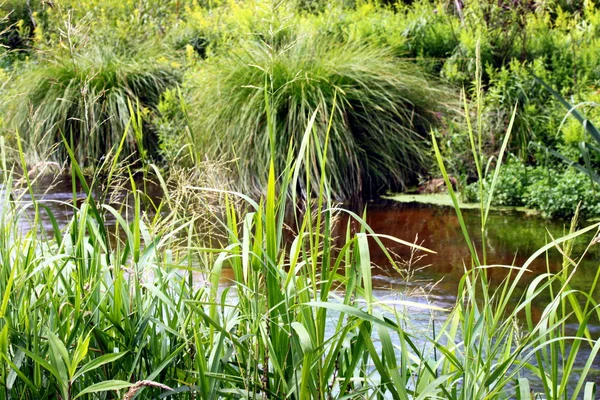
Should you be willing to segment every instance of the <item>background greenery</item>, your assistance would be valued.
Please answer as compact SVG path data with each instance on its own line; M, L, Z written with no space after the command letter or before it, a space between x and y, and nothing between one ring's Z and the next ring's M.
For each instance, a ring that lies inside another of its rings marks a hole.
M490 0L389 2L361 0L335 1L197 0L53 1L4 2L2 74L2 134L15 149L15 132L18 128L31 158L68 161L60 140L73 136L79 162L90 166L115 144L131 113L129 103L142 114L143 141L131 131L126 153L133 154L139 148L163 166L206 159L232 162L225 173L242 188L258 194L264 189L271 150L267 144L263 90L270 94L278 136L275 152L279 166L286 164L287 145L300 150L298 138L315 110L318 132L333 118L329 171L334 195L341 199L409 189L438 174L430 159L429 130L433 129L448 167L464 188L478 178L464 122L464 112L475 113L474 106L464 110L459 99L461 90L469 103L481 96L477 123L485 165L493 164L516 103L517 108L508 149L523 165L534 168L551 165L558 176L565 172L552 152L569 156L580 144L593 142L585 129L535 77L539 77L591 120L597 119L600 36L600 12L592 1L494 1ZM509 194L499 202L537 206L552 216L571 216L573 211L553 211L539 202ZM482 86L476 91L477 53L480 57ZM585 203L595 200L595 190L586 190ZM600 157L591 156L589 167L598 168ZM272 76L271 85L266 88L262 73ZM573 177L567 187L583 183ZM586 216L596 215L591 205ZM247 151L232 151L242 145Z

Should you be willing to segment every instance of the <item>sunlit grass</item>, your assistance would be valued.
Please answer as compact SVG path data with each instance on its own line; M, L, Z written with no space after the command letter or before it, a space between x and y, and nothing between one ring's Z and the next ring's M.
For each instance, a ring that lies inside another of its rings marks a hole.
M86 45L82 48L75 48L69 53L42 59L18 72L15 81L9 85L11 95L4 107L9 131L18 130L26 140L26 151L41 153L58 145L58 151L52 155L60 162L70 161L63 144L63 137L73 146L77 160L82 165L100 165L102 159L113 147L118 145L135 109L139 108L144 117L142 122L147 123L153 107L157 105L164 90L175 85L178 79L178 72L167 59L160 60L161 55L157 45L149 44L134 50L123 51L104 43ZM157 140L147 128L142 144L145 149L152 152L157 152ZM143 150L133 134L125 140L126 155Z
M249 193L263 193L267 182L269 161L273 160L277 171L282 171L286 164L286 156L291 145L295 156L299 156L302 134L313 113L317 112L313 125L318 137L310 145L323 147L326 128L331 123L327 173L332 196L339 198L350 198L365 194L375 194L390 189L401 189L416 182L416 178L427 170L431 163L428 130L440 122L439 112L447 111L452 102L452 92L428 77L415 65L398 59L388 49L359 42L340 42L326 35L301 34L291 39L274 34L273 38L262 41L250 39L242 46L221 57L207 61L191 77L187 83L195 94L192 105L200 147L212 157L237 160L236 177L242 190ZM305 162L314 182L321 171L318 158ZM302 180L299 188L314 195L319 191L314 188L306 189ZM271 117L274 131L269 132L267 121ZM265 105L265 90L270 94Z

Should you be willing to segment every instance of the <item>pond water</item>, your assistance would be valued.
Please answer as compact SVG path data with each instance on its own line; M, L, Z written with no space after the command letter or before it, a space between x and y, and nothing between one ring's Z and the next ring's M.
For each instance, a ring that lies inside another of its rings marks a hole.
M450 207L380 200L352 207L359 215L367 208L367 222L376 233L388 235L434 250L435 254L421 252L413 253L409 247L384 239L384 243L406 269L401 275L391 267L385 255L372 240L371 244L371 259L374 265L373 276L374 286L384 292L390 289L397 290L403 287L427 289L432 299L439 303L450 304L454 302L456 290L465 268L470 268L470 255L454 209ZM564 235L569 230L568 222L547 220L520 212L497 211L489 213L487 237L487 265L521 265L536 251L554 238ZM46 177L35 183L34 196L50 209L59 225L64 226L73 216L73 198L70 177L56 178ZM572 284L577 289L590 289L600 262L600 244L591 247L583 259ZM556 272L562 263L562 255L556 250L552 250L532 262L524 283L549 269ZM463 216L476 249L481 250L480 218L478 210L463 210ZM594 237L592 233L576 239L573 256L578 257ZM124 191L116 192L108 196L117 210L125 201L128 188ZM52 221L46 212L40 212L40 223L43 230L52 233ZM493 269L488 272L489 279L499 281L505 277L505 270ZM344 236L348 216L343 215L337 226L337 237ZM146 190L153 199L160 198L160 190L156 185L146 184ZM107 213L107 225L114 226L116 222L111 214ZM85 192L79 187L77 191L78 202L85 198ZM30 222L26 217L21 224L22 229L27 230ZM222 281L225 286L231 276L225 273ZM595 293L600 299L600 287ZM587 224L582 221L581 228ZM26 194L24 200L29 200Z
M405 272L399 273L393 269L384 254L375 243L371 243L371 258L375 266L373 272L373 282L378 297L392 299L401 298L416 301L427 301L443 307L449 307L454 304L458 285L465 269L470 267L470 256L454 210L449 207L400 203L392 201L375 201L366 204L368 224L375 232L392 236L432 249L436 254L413 253L409 247L384 239L384 243L405 268ZM564 235L568 228L568 222L547 220L517 212L492 212L489 217L486 237L488 265L521 265L536 251L554 238ZM67 224L72 215L72 189L69 178L55 182L42 180L35 187L35 196L52 211L59 225ZM572 283L576 289L590 289L600 263L600 244L591 247L583 259ZM554 249L533 262L524 282L530 281L547 270L558 271L562 262L562 255ZM476 210L465 210L463 214L476 249L481 249L480 216ZM593 234L580 237L575 243L573 256L579 257L593 238ZM493 269L488 272L489 280L498 282L505 278L507 270ZM46 213L41 213L41 227L51 233L52 224ZM231 272L224 271L221 284L226 287L233 277ZM342 237L345 231L347 219L342 216L337 235ZM600 337L600 325L594 324L589 327L595 338ZM124 198L122 194L113 197L113 202L122 202ZM543 300L536 306L539 313L545 305ZM600 299L600 288L596 288L594 299ZM86 198L82 190L76 195L80 199ZM159 193L156 187L150 189L156 197ZM29 228L25 219L22 226L24 230ZM356 210L360 215L365 204ZM594 367L600 370L600 359ZM600 384L600 376L595 376L595 380ZM108 225L115 224L115 220L109 220ZM423 319L427 320L428 316L423 314Z
M454 209L450 207L400 203L392 201L378 202L367 204L367 222L375 232L390 235L407 241L417 243L437 253L427 254L412 267L415 279L424 282L437 282L431 294L442 298L453 297L465 269L470 267L470 255ZM520 212L499 211L490 213L488 220L488 229L486 233L487 265L508 265L521 266L534 253L549 242L566 234L569 228L569 222L546 220ZM579 289L590 289L600 262L600 244L591 247L583 259L572 284ZM558 271L562 263L562 256L558 250L554 249L539 257L530 266L524 282L530 281L548 269L554 272ZM371 258L375 264L380 266L376 280L380 286L400 284L397 274L385 267L388 263L383 253L373 244ZM476 210L463 210L462 212L471 238L481 258L482 243L480 229L480 213ZM592 233L580 237L575 241L573 257L577 257L584 253L586 247L594 237ZM389 242L385 242L402 260L410 260L412 254L408 247ZM488 270L488 279L499 281L506 276L505 269L498 268ZM600 289L596 288L596 295L600 296ZM580 227L586 226L584 221Z
M408 271L410 278L394 270L383 253L375 243L371 242L371 260L375 266L373 272L374 286L380 289L397 288L404 286L423 287L429 284L431 295L441 302L453 302L456 289L466 267L470 267L470 255L454 210L450 207L380 200L351 207L359 214L367 208L367 222L376 233L388 235L434 250L435 254L421 252L413 253L409 247L384 239L383 242ZM554 238L564 235L570 226L568 222L547 220L520 212L497 211L490 213L486 235L487 265L521 265L536 251ZM49 208L60 226L67 224L73 215L73 198L70 177L57 178L48 177L38 180L34 187L34 196ZM600 244L590 247L572 283L577 289L589 289L600 263ZM546 271L548 267L556 272L562 263L562 255L556 250L552 250L538 258L530 267L531 272L527 273L529 280ZM476 250L481 251L480 217L478 210L463 210L463 215ZM593 238L592 233L577 239L573 253L573 257L579 257ZM125 201L128 188L123 191L110 194L111 204L118 209ZM40 221L43 231L52 232L52 220L46 212L41 212ZM160 189L155 185L146 183L146 192L154 199L160 198ZM337 236L342 237L346 228L347 216L343 215L337 226ZM489 271L490 280L501 280L506 274L500 269ZM79 187L77 191L78 202L85 198L85 192ZM107 224L112 227L116 222L111 214L107 213ZM20 226L28 230L30 221L26 217ZM596 293L600 299L600 287ZM222 283L226 284L227 275ZM24 200L29 200L26 194Z

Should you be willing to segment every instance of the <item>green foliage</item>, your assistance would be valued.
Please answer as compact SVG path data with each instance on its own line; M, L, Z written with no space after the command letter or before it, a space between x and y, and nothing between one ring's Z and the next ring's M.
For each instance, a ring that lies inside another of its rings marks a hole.
M33 43L36 27L45 21L45 13L46 7L42 0L30 0L28 1L14 0L0 2L0 44L16 58L22 58L24 54L28 53Z
M387 49L355 42L341 43L326 36L303 35L288 45L275 48L263 43L250 42L240 49L206 63L186 82L197 94L190 107L195 113L193 120L198 121L196 132L210 157L237 158L240 186L251 192L264 187L271 150L273 144L276 167L284 168L288 147L293 146L296 155L300 146L300 134L316 110L317 115L314 127L320 138L313 146L323 143L329 121L332 120L329 151L328 176L334 195L341 197L352 197L363 191L375 193L388 188L403 188L428 166L428 147L425 135L430 127L438 122L437 112L448 110L446 102L452 94L439 85L434 84L413 65L396 59ZM272 108L275 127L274 143L270 142L266 122L265 89L268 93L268 104ZM316 161L308 167L312 178L320 176Z
M530 207L542 210L546 215L559 218L569 218L573 216L579 203L581 203L580 214L585 218L596 217L600 216L600 204L598 201L598 187L591 181L589 177L571 168L569 168L564 171L559 172L549 169L530 185L526 194L525 201L526 205Z
M547 144L556 142L554 135L549 129L552 123L557 123L552 105L550 94L543 89L536 81L530 70L540 75L547 75L542 64L539 60L531 63L522 63L514 59L509 64L498 69L488 68L489 86L484 98L485 106L485 122L486 126L494 136L499 132L505 131L508 125L513 108L516 103L518 108L512 132L511 148L514 152L518 152L522 159L526 159L529 152L529 143L533 141L542 141Z
M530 175L532 170L513 158L502 166L497 180L495 193L492 204L502 206L523 206L525 193L531 181ZM474 183L466 187L463 193L467 200L473 202L479 201L478 184ZM491 183L491 177L489 176L484 182L484 186L487 190Z
M157 134L159 145L158 151L161 158L167 165L186 164L186 162L194 161L193 157L191 153L194 149L192 148L193 138L190 138L191 134L187 112L187 108L184 97L179 89L168 89L162 95L159 103L156 108L156 116L153 122ZM182 142L182 135L190 143L186 146Z
M574 216L578 206L580 215L584 218L600 217L600 206L598 200L598 187L587 175L572 168L551 168L543 166L526 166L514 158L501 167L492 204L502 206L525 206L542 211L547 217L568 219ZM466 187L463 194L468 201L479 201L478 184L474 183ZM491 183L489 176L484 182L484 187L487 194Z
M253 53L263 43L274 46L271 53L277 53L298 39L298 48L314 38L317 43L328 41L377 49L406 66L416 64L425 71L464 88L469 96L473 94L472 83L475 78L477 42L482 66L484 96L482 120L483 146L487 158L494 158L499 150L499 138L507 127L514 104L518 102L510 150L527 162L535 159L535 151L528 145L533 140L553 150L562 140L558 134L564 114L554 99L538 85L529 73L533 71L566 97L572 96L575 102L592 100L600 77L600 68L596 60L600 47L600 11L590 2L551 1L540 3L529 2L464 1L459 11L455 2L439 1L392 2L382 1L288 1L252 0L237 1L153 0L99 0L47 2L31 0L37 27L29 26L31 18L24 2L7 1L3 7L16 9L9 24L22 21L20 29L16 24L8 34L18 28L29 46L42 50L40 54L29 53L32 63L46 65L45 59L52 58L65 65L72 45L87 47L86 42L107 43L123 63L148 42L166 44L165 59L182 61L184 50L188 62L178 62L191 70L200 70L206 66L196 59L205 60L207 68L246 51ZM448 142L440 145L454 175L474 179L475 173L463 127L457 126L452 116L442 115L444 122L437 135ZM160 124L165 144L169 135L172 144L190 135L179 122L153 117L148 119ZM182 91L186 97L201 97L192 78ZM374 180L373 191L390 182L393 189L399 178ZM576 139L576 130L572 122L564 126L568 141ZM164 71L178 75L180 71L178 64L163 63ZM318 73L310 86L328 79L327 74ZM194 152L202 153L212 146L200 145L198 139ZM42 132L35 136L25 135L27 142L38 142ZM31 67L25 63L16 67L18 73ZM345 191L354 191L361 176ZM449 142L460 147L449 152ZM205 137L204 132L195 132L195 137ZM204 124L199 122L193 126L198 130ZM249 82L262 89L263 83ZM253 60L254 56L241 56L246 60ZM299 61L296 69L305 71ZM389 164L393 166L396 160L388 158ZM264 182L264 169L259 180ZM187 146L193 141L185 139Z
M511 396L503 392L508 382L516 382L515 394L518 399L535 398L543 395L532 390L528 379L519 374L519 369L532 367L533 375L540 377L544 398L594 398L594 383L585 381L600 347L600 343L592 339L586 322L600 315L594 305L593 290L577 300L575 296L569 299L569 304L558 304L572 293L571 280L578 269L581 258L572 255L574 240L588 232L598 232L600 223L577 231L578 217L576 212L567 235L553 240L538 250L520 266L490 266L487 257L487 232L490 208L502 182L501 174L503 159L515 114L513 112L493 173L483 172L481 164L485 157L481 150L482 135L468 124L468 132L479 179L480 212L481 223L478 232L482 248L478 251L466 224L435 137L433 142L436 158L454 206L464 239L471 254L470 266L465 264L465 274L460 283L457 305L442 328L439 337L451 342L460 336L461 345L441 350L447 358L441 365L440 375L456 376L456 382L460 387L460 395L452 398L506 398ZM528 272L535 259L553 248L559 248L563 257L562 269L555 273L550 273L550 264L545 264L549 272L536 277L522 295L517 291L518 283ZM575 369L574 361L583 343L589 343L593 349L572 394L567 387ZM577 330L570 349L565 348L564 327L560 326L572 315L584 322ZM534 317L530 301L547 290L548 299L541 318ZM526 332L518 327L518 314L526 312ZM499 272L498 268L509 270L501 276L497 289L493 289L494 275ZM477 118L480 122L481 97L477 96ZM477 73L476 89L481 88L481 79ZM594 281L594 288L600 275L599 270ZM489 182L487 189L484 179Z
M95 164L119 142L129 122L132 108L140 107L143 114L147 115L158 102L163 91L177 83L178 71L150 45L125 53L116 52L105 43L88 45L82 49L73 49L73 53L54 59L44 60L21 71L11 86L13 97L6 106L7 122L9 129L18 129L31 145L49 148L56 144L62 144L64 135L67 141L73 140L77 158L83 164ZM131 154L138 148L138 142L130 136L125 143L126 154ZM150 133L145 139L144 145L151 151L155 151L156 141ZM65 149L61 146L56 156L60 163L68 159Z
M49 46L61 40L61 35L66 23L76 23L82 20L86 20L86 26L95 38L101 40L133 47L138 43L145 41L163 39L167 30L178 22L185 12L187 7L198 2L194 0L62 0L60 1L51 1L52 6L46 9L47 22L43 24L44 37L48 41L44 44Z
M599 349L586 326L599 315L589 294L570 289L570 267L558 273L548 273L535 280L523 297L515 290L535 258L560 245L570 257L569 240L598 228L598 224L545 245L496 289L487 282L485 269L471 268L461 281L456 305L447 311L431 305L375 298L372 285L370 242L376 244L394 268L400 269L381 241L385 239L423 251L429 250L373 231L359 215L341 209L351 217L341 243L335 240L335 210L323 182L318 189L314 213L294 211L296 231L290 234L285 222L301 164L314 160L310 151L306 158L294 159L277 175L271 162L266 197L257 203L241 193L187 186L187 191L211 191L225 196L223 224L226 236L213 247L200 240L193 221L181 215L166 185L154 219L142 213L140 195L133 179L130 219L94 196L101 181L94 179L88 187L74 158L72 172L87 195L66 227L59 229L51 212L47 214L55 226L52 239L36 228L25 235L19 229L19 216L24 214L23 191L13 190L12 176L5 174L0 226L0 397L77 400L93 393L104 398L167 397L214 399L249 396L298 399L329 398L334 399L391 398L506 399L530 386L526 375L547 393L580 397ZM416 312L431 316L425 332L411 323ZM304 131L303 143L319 139L311 121ZM551 300L540 317L532 306L549 295ZM35 221L49 211L33 197ZM578 355L586 361L575 379L571 375ZM235 208L232 196L245 200L248 211ZM581 327L574 333L564 334L570 323L569 316ZM519 326L519 313L525 314L526 333ZM116 218L116 226L108 225L106 215ZM116 160L108 170L109 177L116 173ZM324 173L327 161L323 158L318 163Z
M407 53L417 58L417 62L428 67L430 71L439 73L447 58L455 52L459 42L458 34L460 23L442 4L434 4L427 2L418 2L410 6L402 6L399 11L402 25L401 33L405 37Z
M290 33L289 24L295 22L300 26L299 22L301 18L293 13L297 10L295 1L248 0L240 2L220 0L212 2L210 7L197 4L187 6L182 16L180 24L170 31L168 36L175 48L182 49L188 46L194 50L200 58L208 58L212 56L226 54L242 46L249 40L264 41L270 38L276 41L285 40Z

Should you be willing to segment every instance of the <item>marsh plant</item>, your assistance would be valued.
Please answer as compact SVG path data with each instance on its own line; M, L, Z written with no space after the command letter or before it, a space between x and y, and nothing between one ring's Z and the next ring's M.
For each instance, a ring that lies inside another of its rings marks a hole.
M42 201L12 189L12 175L6 173L0 235L0 398L129 398L133 396L185 398L288 398L503 399L508 398L593 399L594 385L587 381L600 347L588 326L599 317L594 295L598 274L589 292L576 291L568 285L580 265L572 252L572 241L584 233L598 230L598 223L549 242L521 266L490 267L484 254L475 250L458 207L458 217L472 255L459 288L456 305L449 310L408 300L384 301L375 298L372 281L371 244L380 248L394 267L395 261L382 242L389 240L427 252L426 248L371 231L364 217L332 205L326 170L333 122L323 132L322 149L311 142L321 140L315 125L319 112L312 112L296 156L290 148L285 169L278 172L270 161L266 195L258 201L236 191L188 185L187 190L217 193L225 198L225 215L215 215L225 233L225 239L211 243L200 239L193 219L171 211L168 185L153 217L142 210L142 194L132 179L132 208L121 210L96 201L93 196L98 180L86 181L69 146L64 144L72 160L73 179L79 181L87 195L65 227L55 226L50 237L37 227L43 213L56 221ZM565 254L561 270L540 275L522 293L516 290L533 260L556 246ZM305 187L318 187L313 213L293 213L295 230L291 238L285 236L286 213L298 203L298 179L305 179ZM333 237L333 213L347 213L360 229L352 230L349 223L340 242ZM436 317L426 332L412 329L416 309ZM317 159L320 172L316 183L310 173L302 178L302 164ZM505 268L508 278L491 284L487 272L492 268ZM489 204L482 204L482 230L485 234ZM32 229L25 231L19 220L30 217ZM542 314L536 314L534 305L546 301ZM117 161L109 163L109 179L114 175ZM124 139L111 159L118 161ZM471 132L474 154L477 148L477 135ZM116 227L107 223L109 215L116 220ZM434 141L437 159L443 160ZM450 180L441 163L444 179ZM570 329L574 320L580 328Z
M206 62L203 67L190 77L187 84L196 88L197 95L192 101L199 145L211 156L237 160L237 179L240 188L250 193L263 192L269 171L264 167L272 160L280 172L285 166L289 146L298 157L303 131L316 111L313 127L319 136L310 145L323 147L327 125L331 125L327 169L328 180L332 195L338 198L351 198L360 194L377 193L391 188L402 189L416 182L416 178L426 170L431 162L427 131L440 122L439 112L449 109L452 97L443 87L433 82L415 65L396 58L390 50L358 41L340 41L324 34L294 33L288 38L284 27L262 40L250 39L224 56ZM319 160L314 158L304 166L315 182L320 173ZM309 196L319 192L314 188L305 188L300 181L301 190ZM271 133L267 122L269 118L274 122ZM265 108L265 91L269 94Z
M158 47L148 43L134 50L124 50L105 44L93 43L82 33L71 32L67 38L70 46L66 52L55 59L51 57L25 68L10 86L12 95L5 104L7 127L10 131L18 130L21 136L27 139L26 147L38 151L58 146L58 151L53 153L55 160L61 163L71 161L63 144L64 138L73 148L78 162L82 165L99 165L106 154L119 144L126 127L135 113L142 117L141 122L146 127L163 91L177 84L178 72L167 59L162 56ZM150 129L146 129L146 134L137 140L132 129L124 144L127 155L146 150L154 153L158 151L155 138ZM71 30L83 30L80 25Z
M244 192L214 186L202 176L182 173L176 191L144 154L144 109L157 102L173 76L154 58L119 60L103 48L81 58L73 51L72 65L32 66L30 79L18 78L32 106L26 111L13 104L13 124L24 123L13 137L19 165L9 165L4 138L0 137L3 178L0 208L0 399L166 398L419 399L594 399L593 376L600 345L591 328L600 318L597 300L598 271L588 292L570 286L585 254L573 254L573 241L587 233L598 233L599 223L578 230L576 219L564 237L552 238L521 265L494 266L487 257L486 235L489 213L515 120L514 110L496 156L491 162L482 151L484 142L481 57L469 61L476 71L474 113L465 99L468 141L478 181L481 221L478 233L467 229L435 136L431 135L435 156L453 201L469 255L454 305L448 309L405 299L390 301L376 298L373 286L371 251L382 251L393 269L401 270L384 244L388 240L427 253L429 249L372 231L362 215L336 206L332 200L364 190L406 185L427 161L429 133L446 92L432 87L415 67L372 45L323 36L293 36L286 30L271 30L228 55L209 60L189 79L207 91L196 99L197 125L190 157L197 163L201 142L210 154L238 160L234 171ZM29 171L22 138L34 142L48 133L62 149L62 157L70 163L73 186L72 217L64 227L34 192L31 175L23 174L23 186L14 184L15 171ZM153 170L164 195L151 202L146 189L119 163L135 149L144 161L142 176ZM189 194L211 193L224 201L210 217L216 233L203 231L197 213L212 210ZM531 280L526 279L532 262L557 247L564 261ZM111 205L105 192L118 177L128 179L132 194L122 207ZM79 160L95 155L107 172L86 178ZM334 232L334 218L343 212L354 222L341 226L341 239ZM425 330L414 330L416 314L431 315ZM32 134L29 116L41 127L40 136ZM51 222L51 232L41 229L43 219ZM297 207L303 197L311 212Z

